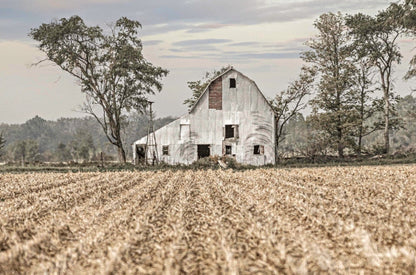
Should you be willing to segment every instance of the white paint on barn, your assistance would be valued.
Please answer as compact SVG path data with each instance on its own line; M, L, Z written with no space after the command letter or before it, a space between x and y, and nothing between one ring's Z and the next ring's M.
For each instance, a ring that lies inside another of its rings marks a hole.
M255 82L231 67L227 71L212 80L195 104L188 113L167 125L159 129L155 133L157 144L158 159L169 164L190 164L198 159L206 147L197 145L209 145L209 155L214 156L220 156L227 155L235 157L236 161L243 164L262 165L275 163L274 143L275 129L275 118L273 110L266 99L257 86ZM133 143L133 157L137 164L139 160L139 153L137 148L145 146L146 136ZM230 79L235 79L236 87L230 89Z

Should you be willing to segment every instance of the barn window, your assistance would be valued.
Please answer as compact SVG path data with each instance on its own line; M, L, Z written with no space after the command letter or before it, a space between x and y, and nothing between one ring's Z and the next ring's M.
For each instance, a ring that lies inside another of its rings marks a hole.
M170 146L166 145L162 147L162 154L165 155L169 155L169 147Z
M224 137L227 139L228 138L238 138L238 125L225 125L224 133Z
M254 145L254 152L252 152L256 155L263 155L264 153L264 146L262 145Z
M226 145L225 148L225 154L227 155L231 155L232 153L232 146L230 145Z
M234 78L230 78L230 88L236 88L236 79Z

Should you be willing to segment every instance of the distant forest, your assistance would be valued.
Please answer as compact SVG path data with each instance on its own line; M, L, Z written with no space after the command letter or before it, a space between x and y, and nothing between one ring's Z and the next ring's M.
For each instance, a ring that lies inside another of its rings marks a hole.
M314 115L305 116L299 113L290 119L283 134L283 141L279 150L281 158L300 157L298 156L312 158L323 156L334 155L334 150L331 149L330 140L324 135L314 129L314 124L311 118ZM416 154L416 97L409 95L404 97L399 98L392 113L392 120L396 122L390 133L391 147L391 155L404 156ZM359 154L371 156L384 154L384 139L382 127L375 130L362 137L362 146L360 154L355 147L348 148L347 155L355 155ZM373 125L383 117L382 111L379 111L366 121L366 125Z
M1 154L1 160L9 162L20 162L23 160L26 162L80 162L100 160L102 152L107 161L117 159L117 149L109 143L101 127L93 117L75 118L61 118L56 121L49 121L37 116L21 124L0 124L0 133L3 133L3 137L6 142ZM130 144L147 134L148 121L148 117L144 115L130 115L127 121L128 125L123 133L127 156L131 159L132 152ZM154 120L154 127L157 129L176 119L171 117L166 117Z

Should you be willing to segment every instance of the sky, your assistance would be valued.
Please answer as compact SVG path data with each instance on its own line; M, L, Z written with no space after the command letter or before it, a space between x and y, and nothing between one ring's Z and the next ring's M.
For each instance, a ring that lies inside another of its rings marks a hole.
M143 52L146 59L155 65L169 70L168 76L162 80L163 88L161 92L151 98L155 101L154 108L158 117L171 116L180 116L188 111L183 101L192 95L186 82L200 79L208 71L231 65L255 81L265 96L271 98L278 92L284 89L298 76L303 61L299 58L301 52L307 50L305 42L317 34L313 24L320 14L327 12L355 13L360 12L373 15L379 10L386 8L390 2L385 0L350 0L346 1L332 0L215 0L208 1L197 0L57 0L0 0L0 123L22 123L37 115L47 120L55 120L61 117L78 117L86 115L79 110L85 98L73 77L50 64L30 66L44 57L43 53L37 49L37 43L27 36L31 29L53 20L74 15L80 15L87 25L99 25L104 28L123 16L139 21L143 26L139 34L144 46ZM404 58L401 65L396 67L394 76L396 89L399 95L408 95L412 88L416 88L416 82L403 80L416 41L408 38L402 38L400 44Z

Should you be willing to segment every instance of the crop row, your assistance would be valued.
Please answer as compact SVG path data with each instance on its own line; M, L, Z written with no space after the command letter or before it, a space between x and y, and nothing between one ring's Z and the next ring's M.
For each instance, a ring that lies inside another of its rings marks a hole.
M53 174L5 174L0 176L0 186L9 186L1 191L0 210L0 273L164 273L223 273L227 274L276 273L302 274L311 273L416 273L416 165L387 167L341 167L308 169L261 169L239 172L225 170L207 171L180 171Z

